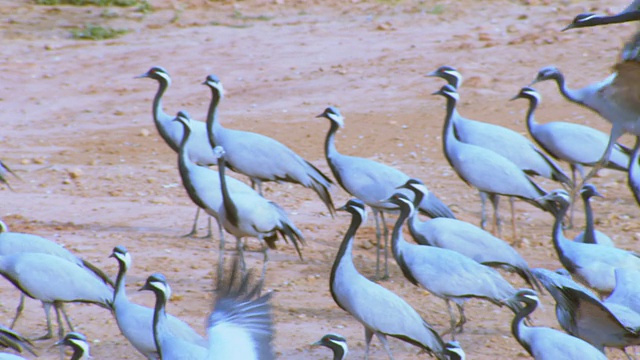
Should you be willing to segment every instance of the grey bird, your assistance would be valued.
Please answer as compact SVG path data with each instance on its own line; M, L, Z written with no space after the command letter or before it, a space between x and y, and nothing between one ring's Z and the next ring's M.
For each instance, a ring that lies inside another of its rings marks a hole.
M62 246L52 241L37 235L25 233L11 232L6 224L0 220L0 255L11 255L21 253L43 253L55 256L70 262L86 270L92 272L106 283L113 287L115 283L102 270L88 261L78 257ZM50 318L50 310L51 304L43 302L43 307L47 321L47 333L40 339L47 339L52 337L53 333ZM10 327L13 328L17 322L24 308L25 293L21 292L20 296L20 301ZM68 323L70 322L63 303L59 303L59 307L66 319Z
M399 296L376 283L369 280L358 272L353 262L352 252L354 238L358 228L366 218L365 206L363 202L352 198L342 209L352 214L351 223L341 244L332 267L330 278L330 289L332 297L338 306L350 314L365 327L365 359L368 359L370 343L374 334L380 340L389 357L392 358L391 352L386 337L391 336L419 347L437 358L443 360L448 358L445 354L444 343L438 334L418 313L415 309Z
M53 305L56 312L59 329L59 337L63 338L64 330L60 313L60 304L67 302L79 302L96 304L112 311L113 289L91 271L56 256L43 253L19 253L11 255L0 256L0 274L29 297L40 301L47 306ZM73 332L73 328L67 317L67 323Z
M211 88L212 96L207 117L207 129L211 147L222 146L227 152L227 164L232 170L245 175L251 179L252 186L258 188L258 192L262 194L261 182L266 181L288 182L299 184L316 192L329 211L333 216L335 210L330 192L333 182L312 164L301 157L292 150L277 140L257 133L226 128L222 126L218 117L217 107L224 94L223 86L217 76L209 75L203 84Z
M153 101L152 111L153 115L154 123L158 132L169 147L177 153L181 142L184 137L184 133L183 126L179 123L174 122L174 117L164 112L162 104L162 98L165 92L171 84L171 78L168 72L163 68L158 66L154 66L145 73L136 77L139 78L150 78L156 80L159 86ZM209 166L216 165L217 159L214 155L208 139L206 124L200 121L194 121L192 125L192 132L191 149L189 156L192 162L202 166ZM185 237L196 235L197 222L199 215L200 208L198 207L191 232L185 235ZM209 225L209 237L211 229Z
M484 265L501 268L518 274L532 287L540 287L527 262L516 250L503 240L498 238L474 225L457 219L437 218L422 222L419 218L417 212L413 211L409 217L408 224L411 236L418 244L438 247L455 251L460 253ZM410 179L402 187L411 190L414 194L414 208L424 195L424 185L419 179Z
M231 273L218 279L216 299L211 313L207 319L208 354L206 360L240 359L247 360L275 360L273 345L274 332L272 309L270 303L272 293L260 296L263 279L253 284L251 271L243 275L238 259L236 257L231 268Z
M575 28L581 28L613 24L621 23L640 20L640 0L635 0L620 12L612 15L604 15L592 13L582 13L576 16L572 22L562 30L564 31Z
M38 356L34 350L33 343L28 339L15 331L0 324L0 347L5 348L9 348L19 353L26 351L30 353L35 356ZM0 354L0 359L4 355L8 355L5 353Z
M580 192L584 204L585 214L585 230L578 234L574 239L574 241L579 242L596 244L614 247L615 245L610 237L595 228L593 211L591 207L590 200L592 196L604 197L598 191L594 184L585 184L582 188Z
M246 269L242 239L246 237L254 237L263 242L263 257L262 280L265 278L268 260L268 254L269 248L275 249L279 234L286 242L291 241L302 260L300 244L304 244L304 238L301 232L289 218L284 209L274 202L267 200L255 191L231 193L225 174L227 163L227 153L220 145L214 149L219 157L218 161L220 185L222 194L222 204L219 210L219 217L226 231L235 236L237 248L243 271Z
M388 229L384 217L385 212L397 212L397 208L393 205L381 202L396 192L396 188L409 180L409 176L393 167L365 158L345 155L338 152L335 145L335 135L339 128L344 127L344 118L336 107L327 107L324 112L316 117L323 117L329 120L331 125L325 140L325 156L334 176L343 189L351 195L359 199L372 208L376 225L377 254L376 269L376 277L380 278L380 260L381 238L384 237L385 261L383 278L388 278ZM439 217L456 218L451 210L432 192L428 192L420 204L419 211L431 217ZM384 232L382 235L381 226Z
M595 360L607 360L606 356L590 344L583 340L557 330L545 327L531 327L524 324L523 319L531 314L535 310L539 303L538 297L535 291L528 289L524 289L517 292L514 297L514 300L525 303L525 307L518 313L514 317L511 328L513 336L534 359L539 360L555 360L559 359L578 360L584 359Z
M132 263L131 255L124 246L115 246L110 256L117 260L119 267L113 301L114 316L121 332L134 348L139 351L142 355L148 359L159 359L153 334L153 319L154 313L153 309L149 308L130 302L127 296L126 289L126 274ZM186 341L200 344L202 347L206 347L206 341L194 330L185 322L167 313L166 323L169 330L175 336L181 338Z
M459 114L457 108L453 108L452 121L456 136L461 142L479 146L490 150L503 156L515 164L528 175L536 175L557 181L572 187L572 181L552 159L538 148L527 138L518 132L502 126L466 118ZM457 90L462 83L463 77L455 68L448 66L442 66L427 75L442 78ZM482 219L481 226L485 228L487 220L485 209L485 202L488 194L481 192L482 206ZM514 218L514 199L510 196L512 219Z
M395 259L406 278L415 285L422 287L434 295L444 300L447 305L450 317L450 328L444 333L451 333L454 338L456 332L462 332L463 326L467 322L463 306L465 301L473 298L487 300L494 304L501 306L505 305L517 314L519 310L519 304L510 300L517 291L495 270L481 264L455 251L436 247L412 244L405 241L402 234L404 222L414 210L411 200L403 194L397 193L388 200L400 207L400 214L394 227L392 237L392 251ZM458 309L459 319L457 320L450 302L454 302Z
M207 214L216 219L219 228L220 238L217 274L220 278L222 271L223 259L225 250L223 245L225 244L223 226L219 216L219 211L223 203L223 198L221 189L220 176L218 172L207 167L198 165L191 160L189 156L191 149L193 136L192 127L196 122L192 121L188 113L184 111L179 111L174 121L180 122L184 128L184 137L180 143L178 159L178 166L183 185L190 199L200 208L204 210ZM255 192L250 186L232 177L227 176L225 177L228 190L232 194L249 193L254 194ZM216 160L219 155L216 151Z
M488 194L497 199L498 195L517 197L543 210L553 213L558 212L553 203L539 199L547 193L532 181L521 169L508 159L492 151L479 146L461 142L455 135L452 119L459 97L456 91L452 86L447 84L433 94L444 96L447 100L445 122L443 128L443 147L446 158L453 169L464 182ZM497 203L494 202L494 231L498 230L498 222Z
M640 314L640 284L637 282L640 277L640 271L631 269L617 268L615 272L616 285L612 293L605 299L604 303L608 306L611 304L616 304L624 306Z
M154 273L148 277L145 283L139 290L150 290L155 294L156 300L154 309L152 327L154 340L159 358L164 360L185 359L204 359L207 355L207 346L198 342L190 341L175 335L171 330L169 326L166 310L166 304L171 296L171 289L164 275L160 273Z
M55 345L62 346L67 346L72 347L73 353L70 360L75 360L86 359L90 358L90 349L89 344L86 338L83 334L76 332L70 332L65 335L63 339L55 343Z
M0 183L2 183L6 185L12 192L13 190L10 184L7 179L7 175L9 174L21 180L21 178L11 169L4 163L0 160Z
M555 190L545 196L547 200L556 201L559 207L559 211L555 219L552 235L554 247L561 263L576 278L602 295L610 293L615 285L614 268L626 268L640 270L640 259L633 253L621 249L601 245L575 242L566 238L563 233L563 219L567 212L570 202L570 195L564 190Z
M348 352L347 340L342 335L336 334L326 334L319 340L311 344L313 346L324 346L332 350L333 356L333 360L341 360L345 359Z

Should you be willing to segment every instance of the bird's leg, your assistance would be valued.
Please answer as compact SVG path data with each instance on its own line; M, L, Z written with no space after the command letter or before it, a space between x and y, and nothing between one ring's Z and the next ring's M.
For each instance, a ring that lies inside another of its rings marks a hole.
M266 276L267 264L269 260L269 254L268 256L269 250L269 248L265 241L263 251L263 266L261 275L260 286L258 293L258 295L260 295L262 290L262 288L266 279Z
M58 329L59 341L62 341L64 337L64 329L59 309L59 303L55 302L53 304L57 319L58 325ZM60 359L64 359L64 347L60 345Z
M599 161L592 168L590 172L583 179L577 189L581 189L587 181L591 179L599 170L605 167L608 162L614 146L619 138L625 133L622 128L614 124L612 127L608 143L604 153Z
M573 223L575 208L574 203L575 205L575 199L580 188L576 183L577 179L577 172L580 172L582 177L584 177L582 165L578 164L571 163L570 165L572 172L572 179L574 186L570 191L570 195L571 201L569 215L569 224L564 228L569 229L573 228Z
M457 324L456 327L459 329L458 332L461 333L463 332L463 328L464 324L467 322L467 319L464 313L464 311L463 304L457 304L456 302L456 305L458 309L460 315L460 319Z
M263 196L262 189L262 181L256 178L251 178L251 185L254 190L257 188L258 193L262 196Z
M182 236L183 238L190 237L194 237L197 233L197 224L199 217L200 212L200 208L198 206L197 209L194 220L192 228L190 232Z
M211 216L208 216L208 230L206 235L201 238L205 239L209 239L213 238L212 231L212 225Z
M495 194L489 194L489 198L492 204L494 212L494 215L493 234L498 237L501 238L501 220L499 214L499 195Z
M621 350L623 351L626 356L628 360L634 360L636 359L635 356L632 355L627 352L626 348L622 348Z
M480 224L482 229L486 229L487 224L486 203L488 194L482 191L479 192L479 193L481 201L481 222Z
M385 335L379 332L376 332L375 334L382 344L390 359L393 360L393 357Z
M239 258L240 258L241 264L242 275L244 276L246 273L246 262L245 264L243 245L242 238L236 236L236 246Z
M216 220L218 225L220 237L219 251L218 258L217 276L217 280L219 283L221 278L222 279L223 274L224 262L225 242L224 235L224 231L222 223L219 218L220 217L216 217Z
M64 306L64 303L60 303L59 306L59 308L64 316L64 317L69 328L71 332L73 332L75 331L73 326L68 315Z
M385 243L384 252L384 274L382 278L382 280L390 279L389 278L388 265L389 243L389 232L388 227L385 220L383 212L380 212L381 221L383 228L383 234Z
M16 323L24 308L25 297L24 293L21 292L20 295L20 300L17 308L16 309L16 314L12 322L11 323L10 327L12 330Z
M366 326L365 329L365 360L368 360L369 356L369 351L370 345L374 332L368 328Z
M375 223L376 229L376 276L375 274L376 279L380 278L380 244L381 234L379 220L379 215L378 217L379 211L377 210L372 208L372 209L374 216Z
M442 333L442 337L443 336L450 333L452 338L452 341L455 341L455 336L456 330L455 332L456 326L456 322L455 315L452 308L450 300L446 299L445 300L450 317L450 328L446 330Z
M35 339L36 340L44 340L51 339L53 336L52 323L51 325L50 312L51 304L49 303L42 302L44 312L45 312L46 319L47 325L47 333L44 335Z
M520 242L517 236L516 220L515 209L515 197L509 197L510 206L511 210L511 220L512 232L513 240L516 244Z

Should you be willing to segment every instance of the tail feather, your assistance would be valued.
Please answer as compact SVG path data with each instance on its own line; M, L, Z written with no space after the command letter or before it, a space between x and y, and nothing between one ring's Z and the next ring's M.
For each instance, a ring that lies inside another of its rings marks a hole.
M300 247L300 244L305 244L304 238L299 230L292 223L286 222L281 222L281 227L277 230L288 243L289 238L294 245L299 256L302 261L303 258Z
M306 161L307 166L311 169L308 169L308 173L312 180L311 188L317 193L320 198L324 203L330 212L331 216L334 217L335 215L335 208L330 192L331 187L333 184L332 180L324 174L312 164Z
M90 270L106 283L110 285L111 287L115 288L115 284L111 278L99 268L88 261L86 260L82 260L83 265Z
M431 192L429 192L423 199L420 204L419 211L424 214L432 218L442 217L456 219L455 215L453 213L450 208L439 199L436 195Z

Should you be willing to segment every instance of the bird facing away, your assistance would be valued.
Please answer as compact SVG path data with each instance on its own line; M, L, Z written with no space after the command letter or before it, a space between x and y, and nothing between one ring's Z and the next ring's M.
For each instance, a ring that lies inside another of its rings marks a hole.
M0 324L0 348L10 348L14 350L19 353L21 353L25 350L35 356L37 356L33 348L31 341L15 331ZM1 354L0 358L2 358Z
M114 258L118 261L119 268L113 302L114 315L117 323L122 333L135 349L148 359L152 360L159 359L153 334L153 321L154 313L153 309L149 308L130 302L126 293L126 273L131 266L132 261L131 256L124 246L115 246L110 256ZM206 344L205 340L187 324L181 320L171 315L167 315L167 327L174 336L179 337L188 342L199 343L203 348Z
M62 346L68 346L72 348L73 352L72 357L69 359L74 360L87 359L91 357L90 354L89 343L84 335L76 332L70 332L65 335L63 339L55 343L55 345Z
M593 211L590 202L590 198L594 196L603 197L598 191L596 187L592 184L585 184L582 188L580 192L584 204L585 214L585 230L577 235L573 241L596 244L607 246L615 246L611 238L605 234L595 229Z
M332 181L313 165L301 157L288 147L276 140L257 133L224 128L218 117L217 107L224 94L222 84L216 75L209 75L203 84L208 86L212 92L212 98L207 117L207 130L211 147L222 146L227 152L226 160L229 168L250 178L253 187L258 187L258 192L262 194L261 182L266 181L289 182L302 185L315 191L332 215L334 214L334 207L330 192Z
M615 285L614 269L621 268L640 270L640 259L633 253L621 249L601 245L575 242L566 238L563 233L563 219L570 204L570 195L563 189L552 191L545 197L549 200L556 201L559 207L559 211L556 215L552 234L554 247L561 263L576 278L602 295L610 293Z
M614 24L640 20L640 0L635 0L624 9L618 13L613 15L601 15L593 13L582 13L576 16L572 22L562 30L564 31L575 28L582 28L603 25Z
M182 125L173 121L174 117L164 112L162 102L162 98L165 92L171 84L171 78L168 72L163 68L158 66L154 66L145 73L136 77L139 78L148 78L156 80L159 86L153 101L152 110L154 123L158 132L170 148L177 153L181 142L184 137L184 131ZM214 155L208 139L206 124L200 121L194 121L192 125L192 131L191 150L189 154L191 161L202 166L209 166L216 165L217 159ZM192 236L196 234L197 222L200 209L198 207L191 232L184 236Z
M394 293L376 283L369 280L358 272L353 262L352 251L355 234L357 230L366 217L365 206L363 202L352 198L342 209L352 214L351 222L338 251L330 274L330 292L337 305L350 314L365 327L365 359L368 359L370 342L374 334L378 337L390 358L393 359L386 337L391 336L419 347L439 359L443 360L447 358L444 352L444 343L435 330L404 300Z
M11 255L21 253L43 253L55 256L70 262L93 273L111 286L114 286L113 281L100 269L86 260L81 259L60 245L48 239L32 234L15 232L11 232L5 223L0 220L0 255ZM52 337L53 333L50 318L50 304L43 303L43 307L47 320L47 333L40 339L48 339ZM9 327L13 328L17 322L24 308L25 293L21 292L21 297L14 318ZM59 307L69 323L69 320L63 303L59 303Z
M484 265L501 268L515 272L520 276L532 287L539 288L539 284L530 269L525 259L512 247L504 241L472 224L456 219L440 218L432 219L424 222L419 219L417 212L413 211L410 216L408 222L410 233L414 240L420 245L433 246L456 251ZM410 179L402 187L411 190L414 194L414 208L425 192L423 184L419 179Z
M534 359L539 360L552 360L563 359L578 360L582 359L599 360L607 360L606 356L597 349L583 340L557 330L545 327L531 327L524 324L523 319L531 314L535 310L539 303L538 297L535 291L528 289L524 289L517 292L514 297L514 300L525 303L525 307L518 313L514 317L511 328L513 336Z
M512 196L522 199L539 208L552 213L558 212L552 202L548 202L540 199L546 192L532 181L521 169L508 159L492 151L479 146L461 142L456 138L452 121L455 108L459 99L458 94L454 88L447 84L433 94L444 96L447 100L447 110L443 132L443 146L445 155L449 163L461 179L468 184L494 197L499 195ZM498 224L497 202L494 202L494 231L497 230Z
M369 159L341 154L337 150L335 144L335 135L339 128L344 127L344 118L336 107L327 107L324 112L316 117L323 117L329 120L331 125L325 140L325 156L334 176L343 189L351 195L359 199L372 208L376 225L377 254L376 269L376 277L380 278L380 241L383 235L385 243L385 262L383 278L388 278L388 230L384 217L384 212L398 211L396 207L390 204L382 202L388 198L395 192L397 187L409 180L409 176L394 168ZM432 218L439 217L456 218L451 210L439 199L432 192L428 192L420 204L419 210ZM381 231L380 224L384 230L384 235Z
M247 192L231 193L225 174L227 161L227 154L221 146L217 146L214 150L218 154L219 176L223 202L219 210L219 217L226 231L236 237L236 244L243 271L247 269L244 258L242 239L246 237L253 237L259 239L261 243L264 242L263 249L264 259L263 257L262 280L265 278L268 259L269 248L275 249L279 234L286 242L291 241L295 247L298 254L302 260L300 244L304 244L304 238L300 231L288 217L284 209L275 203L266 199L255 191Z
M155 295L156 299L154 310L152 326L154 340L159 358L164 360L181 359L205 359L207 352L206 344L190 341L174 335L169 326L166 310L166 304L171 295L171 289L164 275L160 273L154 273L148 277L145 284L139 289L152 291Z
M248 360L274 360L275 356L272 342L274 334L272 310L270 303L271 293L260 296L263 280L259 280L256 284L253 284L251 271L243 275L238 259L235 258L231 268L231 273L219 278L217 284L217 297L212 311L207 320L208 351L207 360L239 359Z
M223 226L219 216L219 211L223 203L220 179L218 172L207 167L201 166L191 161L189 157L192 141L192 127L195 122L191 120L189 114L184 111L179 111L175 120L184 126L184 138L181 140L178 159L178 166L183 185L190 199L200 208L204 210L207 214L216 219L219 228L220 238L217 275L221 277L224 253L224 235ZM234 178L226 176L227 187L232 194L247 193L255 193L255 191L248 185ZM216 152L216 160L218 155Z
M333 360L341 360L345 359L348 352L347 340L342 335L336 334L326 334L319 340L310 345L315 346L324 346L332 350L333 354Z
M457 108L453 108L452 121L456 136L461 142L478 146L488 149L503 156L515 164L528 175L538 175L573 187L572 181L552 159L539 149L527 138L518 132L505 127L489 123L469 119L462 116L458 113ZM426 75L442 78L457 90L462 82L462 76L455 68L448 66L443 66ZM488 194L481 192L482 208L482 227L485 228L487 220L485 209L485 202ZM514 204L512 196L510 198L513 219Z
M9 173L10 174L19 179L21 179L17 174L4 163L0 160L0 183L2 183L6 185L9 189L13 191L13 190L10 184L7 179Z
M11 255L0 256L0 274L29 297L40 301L47 307L53 305L56 312L58 323L60 340L64 336L64 330L60 313L60 304L67 302L80 302L96 304L108 309L112 310L113 289L91 271L56 256L43 253L19 253ZM67 317L67 323L73 332L73 329ZM48 314L48 308L44 311Z
M394 227L392 237L392 249L394 257L406 278L416 286L420 286L446 302L450 317L451 327L444 333L451 333L455 339L455 332L462 332L463 326L466 321L463 306L465 301L472 298L484 299L500 306L506 305L516 313L519 311L519 304L510 301L516 291L496 270L481 264L455 251L436 247L412 244L405 241L402 232L404 223L414 209L411 199L400 193L394 195L388 200L400 207L400 214ZM458 309L460 317L457 322L450 301L455 303Z

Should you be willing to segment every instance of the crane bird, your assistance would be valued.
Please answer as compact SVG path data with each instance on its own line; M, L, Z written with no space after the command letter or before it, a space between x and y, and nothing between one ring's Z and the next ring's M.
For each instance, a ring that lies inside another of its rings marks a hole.
M60 313L60 304L67 302L80 302L97 304L112 311L113 289L101 279L92 272L75 264L56 256L43 253L16 253L18 254L0 256L0 274L29 297L40 301L47 307L53 306L56 312L59 329L59 337L63 338L64 330ZM67 323L73 332L73 327L67 317ZM51 326L47 316L48 328ZM48 308L44 311L48 314Z
M557 330L545 327L531 327L524 324L523 319L533 313L540 302L536 292L530 289L522 289L515 294L514 300L525 303L525 307L515 315L511 326L513 336L534 359L539 360L574 359L607 360L606 356L590 344L583 340Z
M551 191L545 198L549 200L557 202L560 210L556 215L552 234L554 247L560 261L565 268L580 281L592 288L602 295L610 293L615 285L614 269L621 268L640 270L640 259L633 253L621 249L601 245L575 242L568 239L563 235L562 221L570 203L570 195L563 189Z
M640 314L640 287L637 281L640 275L640 271L630 269L618 268L615 271L616 286L613 291L604 301L605 304L617 304L625 306L634 311Z
M184 126L184 138L181 140L178 159L178 166L183 185L189 197L198 207L203 209L208 214L216 219L219 229L220 238L217 275L220 277L222 273L222 269L224 253L224 235L223 226L219 217L219 211L223 203L223 198L221 189L220 176L216 171L204 166L200 166L188 158L191 151L192 137L192 127L196 122L192 121L188 113L184 111L179 111L175 119ZM225 176L227 187L232 194L247 193L255 193L255 191L248 185L232 177ZM215 153L216 159L219 154Z
M455 251L460 253L484 265L501 268L515 272L532 287L540 287L526 260L512 247L504 241L472 224L456 219L438 218L423 222L418 217L417 212L413 211L409 217L408 224L411 236L418 244L438 247ZM410 189L414 194L413 204L414 208L424 195L424 185L419 179L411 179L399 188Z
M391 351L387 342L387 336L391 336L415 345L441 360L447 359L444 348L444 343L436 331L404 300L394 293L376 283L369 280L358 272L353 262L352 253L353 243L356 231L366 218L365 206L363 202L357 199L348 200L346 205L339 209L351 213L352 217L351 222L338 251L332 267L330 278L330 289L332 297L338 306L349 313L365 327L365 358L368 359L370 343L374 334L379 339L390 358L392 358Z
M63 339L55 343L55 345L62 346L67 346L72 347L73 353L70 360L76 360L87 359L91 358L89 344L86 338L83 334L76 332L70 332L65 335Z
M479 146L493 151L503 156L515 164L528 175L537 175L560 182L572 188L574 183L551 158L538 148L527 138L518 132L505 127L489 123L469 119L462 116L458 113L457 108L454 108L451 120L457 137L461 142ZM442 66L427 75L441 78L458 90L463 80L462 75L454 68L450 66ZM482 206L482 228L486 227L487 218L485 208L486 199L489 194L480 191ZM514 217L514 198L509 196L512 218Z
M615 245L610 237L603 233L595 229L593 211L590 204L590 198L594 196L603 197L603 195L599 193L596 187L592 184L585 184L582 188L580 192L584 204L585 214L585 230L578 234L573 241L596 244L613 247Z
M221 146L217 146L214 150L219 157L218 161L220 184L223 200L219 210L219 216L226 231L235 236L237 248L243 271L246 270L242 240L245 236L258 238L263 245L263 260L262 277L264 281L268 260L268 254L269 248L275 249L279 234L286 241L291 241L295 247L298 254L302 260L300 244L304 244L304 238L299 230L287 215L284 209L277 204L264 198L255 191L234 193L230 191L225 174L227 163L227 154Z
M137 350L145 357L150 360L160 359L156 347L153 335L153 319L154 313L153 309L149 308L130 302L126 293L126 273L131 266L132 260L131 255L124 246L115 246L110 256L117 260L119 267L113 301L114 316L121 332L130 343ZM175 336L189 342L198 343L203 347L207 344L202 337L186 323L172 315L168 314L166 319L167 327L171 332Z
M21 253L43 253L55 256L70 262L88 271L92 272L106 283L113 287L115 283L102 270L88 261L78 257L62 246L52 241L37 235L25 233L11 232L6 224L0 220L0 255L11 255ZM50 304L43 302L43 307L47 320L47 332L41 339L46 339L51 338L53 334L50 318ZM20 300L15 315L10 327L13 328L17 322L24 308L25 293L21 291ZM69 319L64 307L64 303L60 303L59 307L69 324Z
M342 335L336 334L326 334L319 340L311 344L313 346L324 346L332 350L333 356L333 360L341 360L345 359L348 352L347 340Z
M412 244L405 241L402 234L404 222L414 210L412 201L403 194L399 193L386 200L400 207L400 214L394 227L392 237L392 251L395 259L406 278L415 285L422 287L434 295L444 300L449 311L451 327L444 333L451 333L454 338L457 331L462 332L463 326L466 322L463 305L466 300L473 298L487 300L499 306L507 305L516 314L519 310L519 303L510 301L516 291L496 270L481 264L455 251L443 248ZM459 318L458 322L451 306L451 300L455 303L459 312Z
M376 270L376 277L380 277L380 240L383 234L385 242L385 262L383 278L388 278L388 228L384 218L384 213L398 210L393 205L381 202L389 197L395 192L397 187L409 180L409 176L394 168L369 159L341 154L337 150L335 144L335 135L339 128L344 127L344 118L336 107L328 107L318 117L323 117L329 120L331 124L325 140L325 156L334 176L345 191L370 206L373 212L376 226L377 253ZM428 192L419 206L420 211L431 217L439 217L456 218L451 210L432 192ZM385 233L381 234L380 225Z
M618 13L613 15L601 15L593 13L584 13L578 14L570 24L565 27L562 31L564 31L575 28L582 28L603 25L614 24L640 20L640 0L635 0L624 9Z
M276 140L257 133L224 128L218 117L217 107L224 94L222 84L217 76L209 74L203 84L211 88L212 96L207 117L207 130L211 147L222 146L228 153L226 161L231 169L247 176L251 179L252 187L257 187L260 194L262 194L261 182L266 181L284 181L302 185L315 191L332 215L335 211L330 192L332 181L313 165L301 157L288 147Z
M447 100L445 123L443 127L443 147L446 158L454 170L463 181L490 195L494 206L494 231L498 229L498 214L497 203L498 195L513 196L524 200L541 209L555 214L557 210L553 203L540 199L546 192L532 181L521 169L508 159L488 149L459 141L455 135L452 120L455 108L459 98L458 94L452 86L447 84L432 94L444 96Z
M37 356L33 348L33 344L30 340L13 330L2 325L0 325L0 347L5 348L9 348L14 350L19 353L21 353L25 350L35 356ZM4 353L0 353L0 358L8 354Z
M171 78L168 72L163 68L158 66L154 66L145 73L136 77L139 78L149 78L157 81L159 86L154 98L152 108L154 123L159 134L169 147L175 152L179 152L180 143L184 137L184 131L182 125L173 121L174 117L164 112L162 102L162 98L165 92L171 84ZM217 160L213 153L212 148L209 143L206 126L204 122L198 121L194 121L192 125L192 131L191 150L188 157L195 163L202 166L211 166L217 164ZM195 236L197 230L197 222L199 215L200 208L198 206L191 232L185 235L185 237ZM207 237L211 236L210 219L209 222L209 233Z

